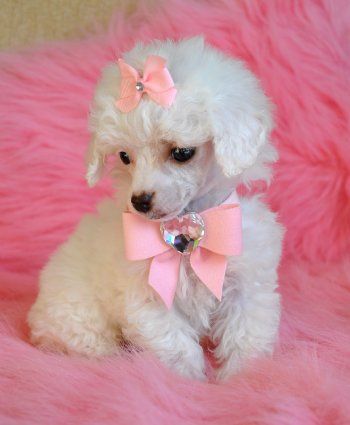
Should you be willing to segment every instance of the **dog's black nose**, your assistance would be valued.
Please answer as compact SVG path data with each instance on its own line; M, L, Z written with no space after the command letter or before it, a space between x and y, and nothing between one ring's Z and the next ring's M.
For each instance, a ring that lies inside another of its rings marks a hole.
M147 213L151 208L152 207L151 203L154 193L149 193L143 192L137 195L133 194L131 198L131 201L133 205L136 210L143 213Z

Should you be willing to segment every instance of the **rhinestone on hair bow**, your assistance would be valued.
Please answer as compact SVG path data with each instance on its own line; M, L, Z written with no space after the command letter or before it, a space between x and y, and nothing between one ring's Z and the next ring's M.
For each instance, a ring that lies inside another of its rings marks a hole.
M179 271L182 255L189 255L191 267L199 278L220 301L222 294L222 290L227 264L227 256L241 255L242 243L241 209L235 191L224 203L219 206L204 211L199 214L192 213L161 223L149 220L139 215L129 212L123 213L123 222L126 259L133 261L151 259L148 281L149 285L158 293L168 308L172 305L175 294L179 276Z
M122 79L121 78L120 96L116 103L117 108L121 111L125 113L129 112L135 108L142 98L143 94L147 94L150 99L162 106L167 107L171 106L175 98L177 91L171 76L168 70L165 66L166 60L159 56L152 55L147 58L142 76L136 69L129 65L122 59L118 59L118 64Z

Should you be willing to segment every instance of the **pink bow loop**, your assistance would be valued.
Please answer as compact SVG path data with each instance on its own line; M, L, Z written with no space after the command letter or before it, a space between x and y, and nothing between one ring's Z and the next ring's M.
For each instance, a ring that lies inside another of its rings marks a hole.
M151 100L164 107L170 107L174 101L177 92L170 74L168 70L165 66L166 61L162 57L152 55L147 58L143 74L143 76L134 68L126 63L123 59L117 60L121 75L120 98L115 102L118 109L125 113L129 112L136 108L142 97L145 92Z
M239 255L241 251L241 238L233 237L233 235L237 235L241 233L241 209L238 207L232 209L232 205L222 205L219 207L210 209L201 213L201 215L205 222L206 236L201 244L202 247L218 254L229 256Z
M154 257L164 252L169 250L169 246L165 244L161 237L159 223L147 219L139 215L127 212L123 214L124 244L125 255L128 260L135 261Z
M221 300L223 284L227 265L227 256L240 255L242 248L241 210L235 194L222 205L205 211L200 214L205 223L205 236L190 255L190 265L198 277L217 299ZM127 259L132 261L152 258L149 274L148 282L163 300L167 307L171 307L175 294L179 276L179 271L182 255L172 247L166 244L161 234L159 223L126 211L123 215L123 223L125 243L125 254Z

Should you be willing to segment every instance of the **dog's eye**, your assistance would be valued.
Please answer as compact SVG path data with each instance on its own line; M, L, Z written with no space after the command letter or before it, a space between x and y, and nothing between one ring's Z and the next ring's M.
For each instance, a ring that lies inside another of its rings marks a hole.
M171 150L171 154L172 158L178 162L185 162L192 158L195 153L195 148L182 148L176 147L178 148L174 148Z
M126 152L122 151L123 152L119 152L119 155L122 162L126 165L130 164L131 161L130 160L129 156Z

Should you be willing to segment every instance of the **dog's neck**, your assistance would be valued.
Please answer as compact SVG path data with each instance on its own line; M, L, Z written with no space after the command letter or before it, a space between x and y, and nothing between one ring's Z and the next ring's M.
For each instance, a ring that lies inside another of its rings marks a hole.
M212 187L204 193L199 193L198 197L191 201L184 210L183 213L192 212L200 212L205 210L219 205L223 203L231 194L235 189L235 184L232 180Z

